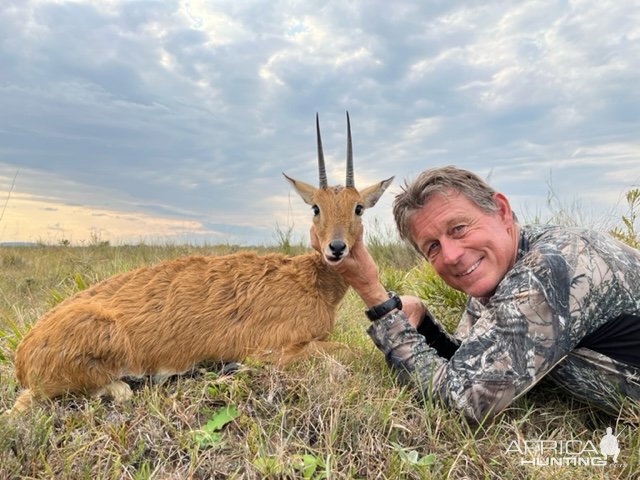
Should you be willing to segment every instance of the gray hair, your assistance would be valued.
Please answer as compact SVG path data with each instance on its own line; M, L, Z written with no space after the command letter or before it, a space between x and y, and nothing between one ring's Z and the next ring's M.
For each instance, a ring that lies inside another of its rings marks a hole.
M428 169L424 171L412 182L405 181L401 193L396 196L393 205L393 212L396 224L401 238L410 243L420 253L419 247L411 236L410 223L414 214L424 206L434 194L447 195L452 191L462 194L486 213L495 213L498 209L492 196L497 192L477 175L469 171L451 166Z

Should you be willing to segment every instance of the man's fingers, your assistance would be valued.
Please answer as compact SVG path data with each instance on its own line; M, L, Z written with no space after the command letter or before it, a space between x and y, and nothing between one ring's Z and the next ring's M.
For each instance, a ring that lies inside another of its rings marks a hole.
M310 229L310 240L312 248L316 250L316 251L320 251L320 244L315 226L316 225L312 225Z

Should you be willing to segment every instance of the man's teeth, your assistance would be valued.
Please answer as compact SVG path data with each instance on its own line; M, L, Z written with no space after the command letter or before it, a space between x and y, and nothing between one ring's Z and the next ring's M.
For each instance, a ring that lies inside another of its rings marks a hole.
M481 261L482 260L479 260L468 269L459 276L466 276L476 270L479 265Z

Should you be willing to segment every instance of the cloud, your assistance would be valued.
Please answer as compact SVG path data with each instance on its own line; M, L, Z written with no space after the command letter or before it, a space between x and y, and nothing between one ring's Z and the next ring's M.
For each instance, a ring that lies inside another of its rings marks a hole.
M54 203L25 195L15 195L5 210L0 232L3 238L20 238L25 241L43 241L49 243L58 243L64 240L79 242L96 237L114 240L115 243L136 243L151 239L179 240L197 242L199 238L209 241L219 240L226 237L222 233L206 227L199 222L159 217L140 212L130 213Z
M281 0L269 3L253 1L75 2L42 0L9 3L0 8L0 65L0 174L9 179L21 167L15 192L63 205L130 214L136 212L173 222L195 222L203 228L249 241L269 241L274 224L294 215L301 236L306 228L305 205L288 204L289 187L281 178L282 171L313 184L316 180L314 114L320 113L328 169L333 182L342 182L346 143L344 110L351 111L357 184L366 185L395 174L399 182L430 166L454 164L492 176L504 192L544 204L549 172L554 172L563 193L593 200L610 208L614 198L637 179L639 91L629 86L640 83L640 8L631 1L607 1L441 2L325 2L322 6ZM391 218L383 202L377 208L385 222Z

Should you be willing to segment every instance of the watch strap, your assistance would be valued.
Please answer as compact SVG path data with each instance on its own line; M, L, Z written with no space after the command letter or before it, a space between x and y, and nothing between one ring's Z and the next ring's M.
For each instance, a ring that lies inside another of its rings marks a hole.
M402 310L402 303L400 297L394 292L388 291L389 299L366 310L365 313L369 320L374 321L379 319L395 309Z

